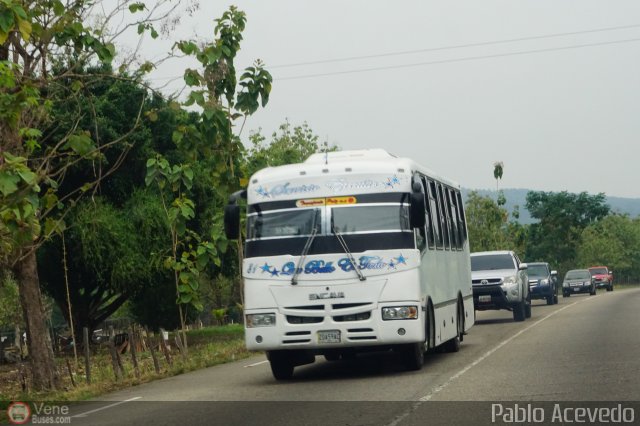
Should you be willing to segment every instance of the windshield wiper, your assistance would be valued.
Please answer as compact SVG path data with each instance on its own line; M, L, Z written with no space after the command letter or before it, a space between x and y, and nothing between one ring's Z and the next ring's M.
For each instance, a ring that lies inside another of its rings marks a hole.
M343 249L347 255L349 260L353 266L361 282L367 279L366 278L360 269L356 262L343 237L339 232L334 224L333 214L331 217L331 230L338 240Z
M313 217L312 230L310 235L305 243L299 259L298 264L295 270L291 280L291 285L297 285L297 278L299 274L302 270L303 263L318 232L317 225L317 221L319 210L316 210Z

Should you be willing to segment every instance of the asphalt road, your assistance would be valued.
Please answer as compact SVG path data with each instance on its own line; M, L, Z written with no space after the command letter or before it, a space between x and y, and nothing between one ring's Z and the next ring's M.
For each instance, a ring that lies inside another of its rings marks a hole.
M589 407L592 401L607 401L614 408L621 404L634 412L633 424L640 424L640 406L630 401L640 401L640 289L611 291L600 290L596 296L580 295L559 299L559 304L549 307L542 301L534 301L531 319L516 324L508 311L478 312L476 324L465 338L458 354L429 354L422 371L404 372L394 353L363 355L353 360L328 362L319 356L315 364L296 368L293 381L278 382L273 379L264 355L154 382L104 396L101 400L72 406L72 424L111 425L136 424L287 424L401 425L466 424L491 424L491 414L511 407L517 412L531 406L546 411L545 423L549 423L555 402L564 407ZM499 403L505 407L492 406Z

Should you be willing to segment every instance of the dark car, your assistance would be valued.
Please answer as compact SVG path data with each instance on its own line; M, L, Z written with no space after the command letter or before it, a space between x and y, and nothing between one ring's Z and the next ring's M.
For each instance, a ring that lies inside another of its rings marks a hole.
M596 295L596 290L595 281L588 269L580 269L576 270L571 270L566 273L563 283L563 297L568 297L572 294L583 293L588 293L591 295Z
M528 274L531 299L546 299L548 305L552 305L558 303L557 271L551 269L549 264L545 262L535 262L531 263L528 263Z

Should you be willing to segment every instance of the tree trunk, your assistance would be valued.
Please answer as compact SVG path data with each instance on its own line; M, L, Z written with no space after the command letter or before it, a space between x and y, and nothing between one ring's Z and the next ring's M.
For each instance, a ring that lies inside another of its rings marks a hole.
M45 315L39 284L35 251L33 251L15 265L14 272L19 286L20 300L26 325L27 343L33 378L33 389L38 390L45 390L56 389L58 381L50 335L46 326Z

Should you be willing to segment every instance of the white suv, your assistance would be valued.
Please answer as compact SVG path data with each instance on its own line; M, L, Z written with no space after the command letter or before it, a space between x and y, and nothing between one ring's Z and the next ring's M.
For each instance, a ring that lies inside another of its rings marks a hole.
M488 251L471 254L471 263L474 305L476 310L496 310L501 309L512 310L514 321L523 321L531 316L531 300L528 283L527 264L522 262L513 251Z

